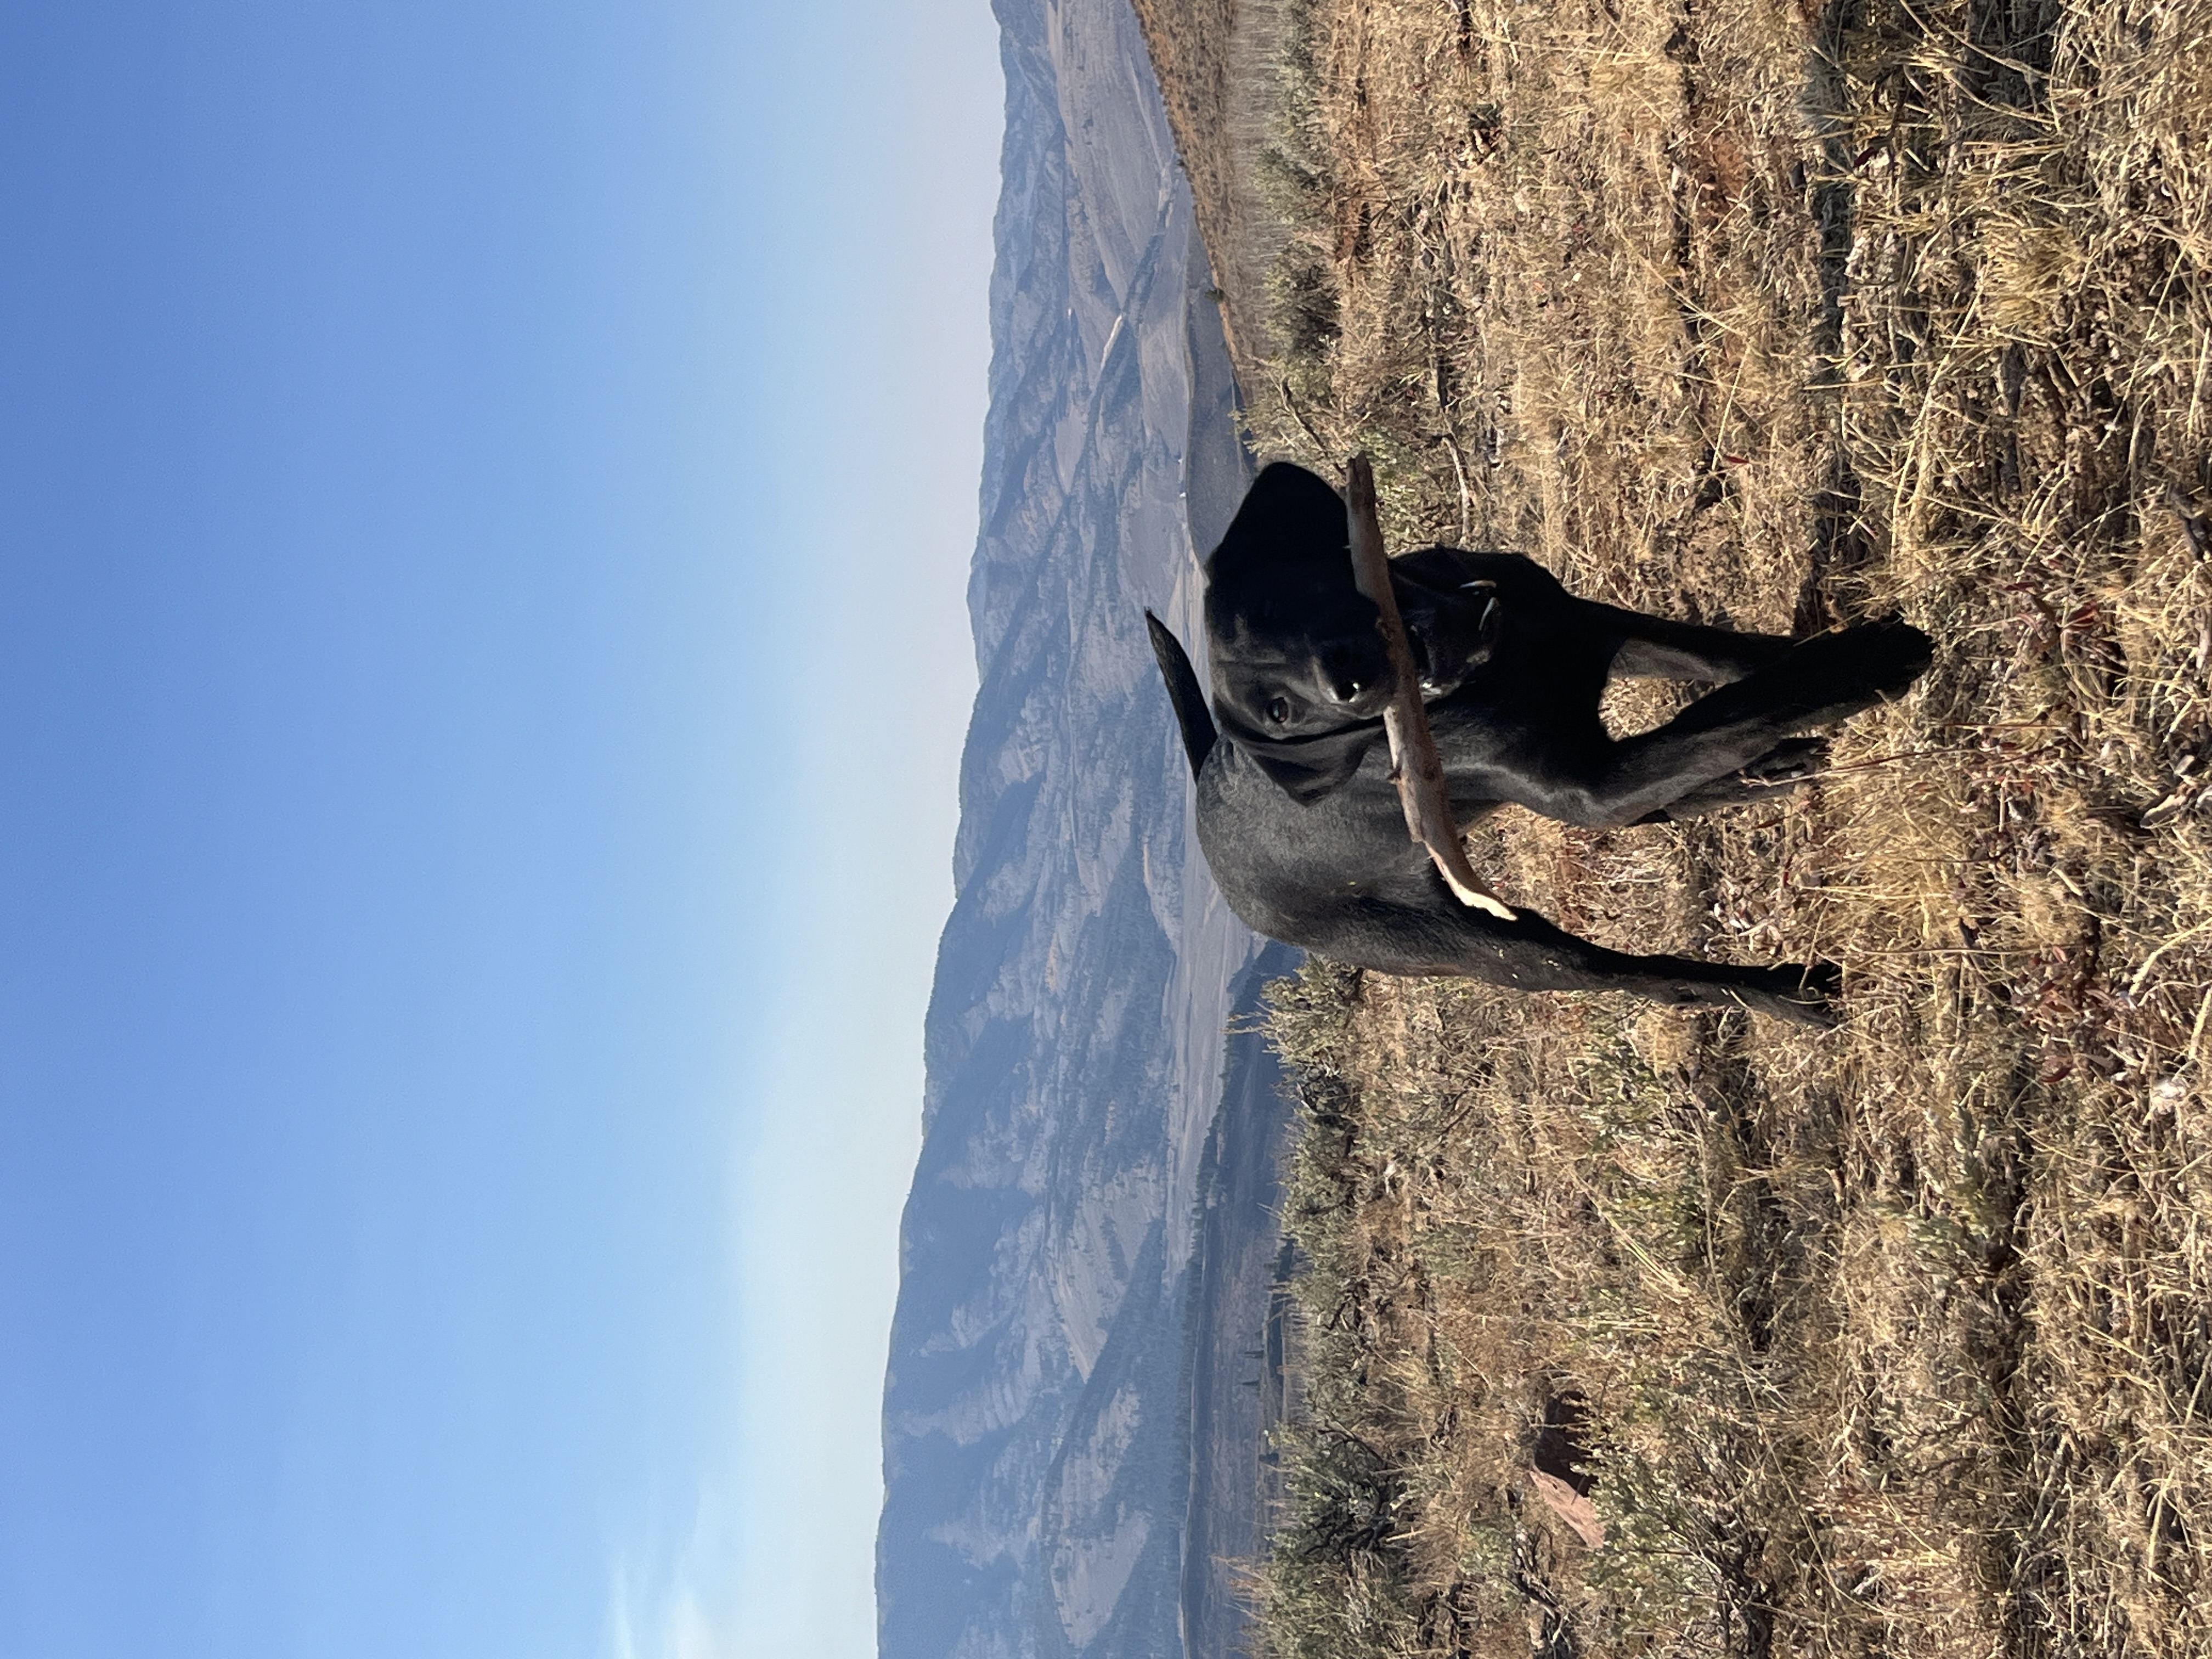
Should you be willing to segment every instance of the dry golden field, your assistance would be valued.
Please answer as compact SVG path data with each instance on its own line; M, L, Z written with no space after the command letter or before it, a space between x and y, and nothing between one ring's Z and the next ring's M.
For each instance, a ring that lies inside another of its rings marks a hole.
M2212 488L2212 0L1844 0L1813 11L1773 0L1293 0L1264 185L1292 237L1268 284L1279 354L1249 392L1258 447L1332 471L1358 447L1376 455L1395 547L1436 540L1526 550L1585 594L1727 625L1804 631L1899 610L1938 638L1938 665L1905 702L1853 720L1815 787L1703 824L1594 833L1502 814L1471 838L1504 894L1609 945L1844 964L1847 1009L1838 1030L1314 969L1279 990L1276 1026L1308 1099L1287 1220L1310 1262L1291 1498L1255 1583L1265 1644L1281 1656L1680 1653L2174 1655L2212 1652L2212 574L2201 507ZM1632 726L1663 716L1662 695L1639 690L1614 711Z
M1279 350L1267 294L1267 271L1284 245L1285 230L1262 188L1261 158L1272 148L1284 0L1132 0L1192 192L1195 219L1213 274L1225 337L1237 376L1245 386L1265 382L1267 362Z

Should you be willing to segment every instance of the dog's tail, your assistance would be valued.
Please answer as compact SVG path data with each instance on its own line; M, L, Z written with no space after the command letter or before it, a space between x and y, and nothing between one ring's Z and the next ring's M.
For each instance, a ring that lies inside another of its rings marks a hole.
M1149 611L1145 612L1152 647L1164 679L1194 780L1217 740L1217 730L1195 672L1183 648L1172 633Z

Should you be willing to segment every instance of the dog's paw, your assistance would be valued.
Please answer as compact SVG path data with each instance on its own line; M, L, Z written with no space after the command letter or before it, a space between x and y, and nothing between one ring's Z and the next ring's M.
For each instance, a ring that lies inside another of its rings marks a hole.
M1842 970L1832 963L1816 963L1808 964L1791 964L1765 970L1761 991L1744 999L1752 1008L1792 1022L1825 1030L1834 1026L1838 1018L1832 1003L1842 991Z
M1793 977L1796 982L1796 995L1809 997L1824 1003L1840 995L1843 988L1843 973L1839 966L1832 963L1816 962L1778 970Z
M1887 698L1899 695L1932 664L1934 643L1923 631L1894 616L1848 630L1843 637L1858 643L1861 669L1872 690Z
M1830 745L1824 737L1808 736L1786 739L1740 770L1737 775L1747 784L1762 787L1781 787L1801 782L1827 768Z
M1861 625L1801 641L1772 669L1761 672L1777 696L1820 711L1816 719L1836 718L1840 712L1900 696L1932 661L1932 642L1919 629L1894 618Z

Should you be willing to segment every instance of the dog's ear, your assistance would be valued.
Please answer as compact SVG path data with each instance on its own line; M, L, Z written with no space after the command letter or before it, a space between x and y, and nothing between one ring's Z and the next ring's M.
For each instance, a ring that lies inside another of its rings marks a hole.
M1193 666L1176 637L1148 610L1145 614L1153 652L1162 672L1194 780L1217 739L1217 731Z
M1208 562L1209 572L1217 578L1231 574L1229 567L1249 564L1267 565L1285 561L1312 561L1349 565L1348 523L1342 496L1317 475L1292 464L1279 461L1266 467L1252 484L1221 543Z
M1357 772L1366 754L1384 735L1379 723L1303 739L1285 742L1241 744L1237 747L1299 804L1310 805L1344 786Z

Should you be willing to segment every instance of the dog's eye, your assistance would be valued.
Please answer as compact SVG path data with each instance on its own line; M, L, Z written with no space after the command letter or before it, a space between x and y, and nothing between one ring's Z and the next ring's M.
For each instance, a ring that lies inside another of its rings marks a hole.
M1278 696L1267 704L1265 712L1271 721L1279 725L1286 723L1291 718L1291 710L1288 699Z

